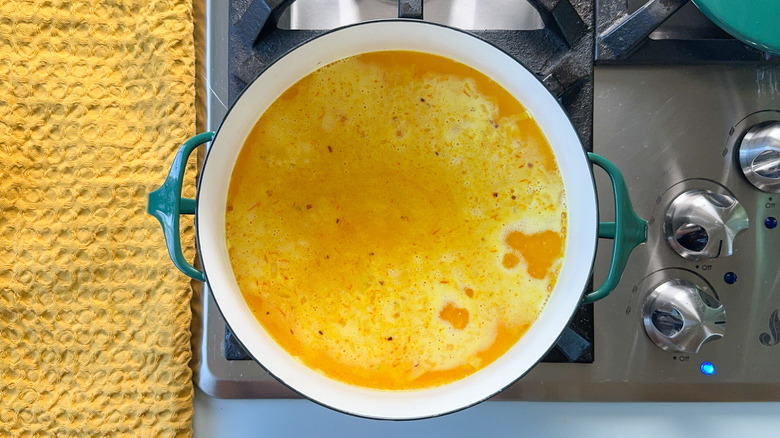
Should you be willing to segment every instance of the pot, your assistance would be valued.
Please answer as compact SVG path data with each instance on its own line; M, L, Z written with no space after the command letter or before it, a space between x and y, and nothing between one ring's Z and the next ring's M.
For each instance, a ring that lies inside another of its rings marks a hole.
M723 0L692 0L695 5L711 20L725 31L736 38L760 50L775 54L780 54L780 5L776 0L755 0L745 1Z
M459 410L484 400L502 390L530 370L553 345L582 301L593 301L606 295L616 286L631 250L646 239L646 222L634 215L620 171L602 157L585 153L575 130L559 103L532 73L500 49L470 34L440 25L410 20L389 20L359 24L331 31L294 49L264 71L242 94L228 113L217 132L200 134L187 141L176 156L168 178L160 189L150 194L148 211L161 221L170 255L176 266L192 278L207 282L227 323L250 355L279 380L301 394L328 407L359 416L388 419L411 419L435 416ZM237 286L228 256L225 233L225 209L230 175L244 141L260 116L286 89L319 67L354 54L383 50L407 50L433 53L466 64L490 77L516 97L528 110L547 137L558 162L567 195L568 221L564 258L557 283L545 307L527 333L507 352L488 366L460 380L436 388L402 391L384 391L361 388L333 380L303 365L274 342L250 311ZM612 179L616 204L616 223L598 224L597 198L591 163L603 167ZM615 238L611 270L604 285L585 295L599 237ZM201 170L196 200L181 198L181 182L187 158L197 146L210 141L211 145ZM200 261L204 271L198 271L183 258L179 240L179 214L194 214Z

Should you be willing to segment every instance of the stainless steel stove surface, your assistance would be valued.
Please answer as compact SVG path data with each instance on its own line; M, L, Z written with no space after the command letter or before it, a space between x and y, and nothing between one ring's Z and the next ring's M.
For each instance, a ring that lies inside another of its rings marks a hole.
M607 298L583 310L584 326L592 325L591 339L578 328L566 331L560 342L574 351L587 350L586 360L541 363L495 398L511 400L673 401L780 400L780 272L780 192L780 152L780 63L776 58L748 48L714 28L690 3L641 43L620 54L607 37L589 41L599 47L594 76L586 75L587 98L573 103L565 90L573 85L556 69L541 72L540 77L558 95L574 119L587 148L592 138L593 150L614 162L623 171L636 212L650 222L647 243L635 249L618 288ZM275 398L298 397L251 360L232 360L235 346L208 289L195 284L193 339L195 383L207 394L225 398ZM227 2L206 1L206 129L216 129L227 110L232 88L246 80L230 77L228 56L228 28L235 21ZM572 0L573 5L595 12L595 27L602 36L617 27L644 3L636 0L602 0L594 2ZM282 16L280 28L317 28L320 23L300 15L323 2L299 0L297 8ZM343 0L320 19L346 18L346 23L365 16L355 9L361 2ZM613 209L607 177L596 171L602 219L608 221ZM594 272L594 284L606 278L611 243L601 239ZM522 6L526 18L512 18L517 28L537 32L541 22L536 9ZM456 14L469 8L453 9L436 14L436 20L457 26L475 21ZM397 8L397 3L374 0L376 8ZM436 12L443 2L429 0L423 4ZM508 0L490 9L512 8L516 1ZM238 9L246 9L247 0L235 0ZM504 27L479 22L479 29ZM555 6L557 1L533 0ZM669 57L659 56L672 46Z
M541 18L529 3L522 1L500 0L426 0L424 4L425 20L465 29L542 29L543 25ZM370 20L393 18L398 17L398 2L393 0L336 1L330 0L297 0L280 16L279 27L286 29L329 29Z

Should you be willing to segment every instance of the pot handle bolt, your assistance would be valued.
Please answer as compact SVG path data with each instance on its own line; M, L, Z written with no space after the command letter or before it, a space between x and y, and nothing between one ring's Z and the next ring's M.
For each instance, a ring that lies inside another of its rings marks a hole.
M212 140L215 136L215 132L206 132L195 136L186 141L180 148L175 157L166 180L160 188L150 193L148 201L147 212L158 219L162 227L168 251L175 266L186 275L198 281L205 281L205 275L190 264L185 258L181 249L180 230L180 214L196 214L196 200L181 197L183 178L187 160L193 151L199 146Z
M611 179L615 205L615 222L599 222L598 233L599 238L608 238L614 240L614 244L609 272L606 280L600 287L585 295L583 299L585 303L594 302L607 296L617 285L621 277L629 257L634 248L647 240L647 221L637 216L632 206L625 181L619 169L612 163L606 159L594 153L588 153L589 160L594 164L602 168Z

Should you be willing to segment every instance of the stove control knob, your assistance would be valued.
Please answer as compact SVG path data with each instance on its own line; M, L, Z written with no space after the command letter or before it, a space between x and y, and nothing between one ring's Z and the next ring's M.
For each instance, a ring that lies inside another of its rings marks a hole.
M772 122L754 126L746 133L739 147L739 161L744 175L755 187L763 191L773 193L780 193L780 122Z
M748 228L749 222L746 211L734 197L703 190L692 190L683 193L674 199L667 209L664 221L664 230L669 246L687 260L704 260L732 255L734 238L741 231Z
M661 348L668 351L678 352L697 353L704 343L724 337L726 326L726 314L722 304L693 283L686 280L674 279L665 282L656 287L649 295L646 300L642 311L645 330L652 341Z

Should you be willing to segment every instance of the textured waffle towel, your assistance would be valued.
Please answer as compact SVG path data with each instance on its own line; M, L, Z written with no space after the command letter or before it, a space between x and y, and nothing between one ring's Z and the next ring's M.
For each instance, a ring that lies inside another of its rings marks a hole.
M189 289L186 279L171 266L157 221L145 213L146 195L162 182L178 144L194 133L194 63L192 5L188 0L0 0L0 436L191 436L192 402ZM185 241L192 238L191 226L185 229Z

